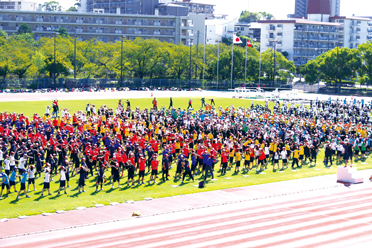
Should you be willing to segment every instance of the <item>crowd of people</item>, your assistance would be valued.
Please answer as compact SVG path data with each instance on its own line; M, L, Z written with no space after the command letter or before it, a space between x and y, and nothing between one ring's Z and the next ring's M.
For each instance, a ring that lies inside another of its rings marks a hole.
M216 173L226 174L227 170L232 170L236 173L247 173L252 170L259 172L267 169L270 165L274 171L290 168L300 168L305 165L316 167L319 153L324 152L324 166L341 163L345 166L352 166L353 160L366 159L371 147L371 118L372 104L366 104L362 101L331 100L327 101L310 101L309 105L275 102L274 108L269 108L269 102L262 105L252 103L248 108L229 106L216 108L214 100L210 98L211 104L205 104L205 98L201 100L202 106L200 110L190 111L191 99L188 103L188 109L175 108L171 97L169 109L163 107L159 108L154 97L151 109L132 107L129 100L125 101L119 100L116 110L103 105L96 110L93 104L88 103L85 110L72 113L66 108L59 108L57 99L53 101L53 116L48 113L41 116L36 113L31 117L27 117L20 113L10 113L6 111L0 113L0 163L2 183L0 197L9 195L11 191L17 192L17 199L23 191L26 198L30 190L36 191L36 182L43 180L42 196L51 194L51 181L59 181L58 195L63 191L66 195L71 183L77 183L79 192L85 192L84 188L87 178L94 176L96 191L102 190L107 181L111 181L111 187L120 187L124 180L128 187L144 184L147 176L149 184L155 184L157 180L167 181L172 176L183 184L187 176L194 181L197 174L202 175L202 180L206 180L209 176L213 179ZM170 169L175 166L175 174L170 176Z

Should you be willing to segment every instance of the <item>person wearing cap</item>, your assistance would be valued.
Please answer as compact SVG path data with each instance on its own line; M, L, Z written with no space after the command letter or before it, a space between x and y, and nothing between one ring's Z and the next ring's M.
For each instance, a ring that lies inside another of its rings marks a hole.
M165 181L170 179L168 179L169 173L169 156L166 152L166 155L165 153L162 159L162 180Z
M17 172L17 168L15 167L14 166L9 177L9 183L10 189L13 185L14 191L15 192L19 192L16 189L16 182Z
M29 193L29 188L30 184L33 184L34 190L35 191L36 191L35 180L35 167L34 165L30 165L29 169L28 170L28 181L27 190Z
M44 183L41 195L41 197L45 196L43 194L46 189L48 191L48 195L51 195L50 190L50 175L51 171L50 168L50 164L48 163L47 162L46 167L44 171Z
M9 178L10 172L10 164L9 155L5 155L4 158L4 167L5 173Z
M8 198L10 192L9 179L9 178L7 174L3 172L0 172L0 176L2 179L2 183L1 187L0 198L2 198L2 196L4 188L8 189L6 194Z
M64 190L64 193L67 194L66 189L66 168L63 166L61 166L60 169L60 185L58 191L58 195L60 195L61 188L65 189Z
M181 164L183 168L184 171L183 174L182 182L180 183L184 183L185 178L188 174L189 176L193 181L193 182L195 181L193 176L191 170L189 163L190 162L186 159L185 159L183 160L182 160Z
M145 159L143 154L140 154L140 156L138 162L139 173L138 176L138 182L139 186L140 184L144 184L144 180L146 165L146 159Z
M103 190L103 179L105 178L104 171L105 166L103 164L101 165L100 165L97 171L97 175L96 188L96 192L98 191L98 187L100 186L100 190Z
M78 169L79 177L78 181L78 185L79 193L85 192L84 188L85 184L86 175L88 172L89 171L86 165L85 160L87 160L83 156L81 165Z
M151 165L152 169L150 178L149 183L151 183L153 176L154 178L154 183L155 185L157 176L158 172L158 168L159 162L157 159L157 154L153 154L153 159L151 161Z
M19 196L22 191L23 191L26 197L26 198L30 198L31 197L27 194L26 190L27 174L28 174L26 170L27 169L21 169L20 172L21 175L16 176L21 178L20 190L18 192L16 199L19 199Z
M183 169L182 165L182 161L185 160L184 155L180 155L178 160L177 163L176 172L174 178L181 177L181 176Z

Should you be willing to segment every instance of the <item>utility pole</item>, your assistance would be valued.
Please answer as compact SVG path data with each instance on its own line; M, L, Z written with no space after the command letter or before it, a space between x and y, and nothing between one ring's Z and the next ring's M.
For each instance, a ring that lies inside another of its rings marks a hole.
M54 38L54 56L53 71L53 77L54 89L56 86L56 39L57 33L55 33Z
M190 50L190 57L189 72L189 87L191 90L191 78L192 62L192 47L191 38L189 42Z
M198 50L199 46L198 48L199 42L199 37L200 33L198 32L200 32L198 29L197 34L197 49L196 56L198 56ZM195 79L197 79L197 68L198 70L197 66L196 61L195 64Z
M123 81L123 43L124 37L122 37L121 42L121 70L120 83L120 87L122 87Z
M76 84L76 73L77 75L76 70L76 63L77 65L76 56L76 28L75 30L74 45L74 79Z

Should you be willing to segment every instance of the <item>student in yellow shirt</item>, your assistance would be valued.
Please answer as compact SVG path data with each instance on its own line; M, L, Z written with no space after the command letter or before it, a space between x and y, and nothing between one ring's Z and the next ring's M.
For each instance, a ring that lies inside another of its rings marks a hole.
M230 153L229 155L230 157L229 166L231 169L232 166L235 154L235 150L234 149L230 149Z
M244 156L245 154L245 159L244 163L243 168L246 173L247 169L249 172L250 168L250 162L251 158L250 153L250 149L247 148L245 151Z
M299 159L301 167L303 165L304 153L304 147L302 143L300 143L299 150Z
M298 147L295 147L293 153L293 157L292 166L291 165L292 169L296 163L296 168L300 167L299 166L298 162L299 156L299 151Z
M238 149L237 148L235 155L235 165L236 165L235 169L235 173L238 173L239 171L240 164L241 160L241 151Z

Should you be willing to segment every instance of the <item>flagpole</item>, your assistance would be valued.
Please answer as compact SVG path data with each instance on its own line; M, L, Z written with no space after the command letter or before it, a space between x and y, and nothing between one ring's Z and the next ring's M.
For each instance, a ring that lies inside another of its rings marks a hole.
M231 69L231 90L233 87L233 62L234 48L234 41L233 39L232 50L232 54Z
M259 85L260 87L260 82L261 68L261 56L262 54L260 50L260 55L259 68Z
M204 85L205 71L205 53L206 39L206 32L205 30L204 43L204 48L203 63L203 91L204 89Z
M246 50L245 65L245 84L244 84L246 88L246 81L247 67L247 49L248 45L247 44L247 40L246 43Z
M218 49L217 64L217 90L218 90L219 76L219 41L218 44Z

